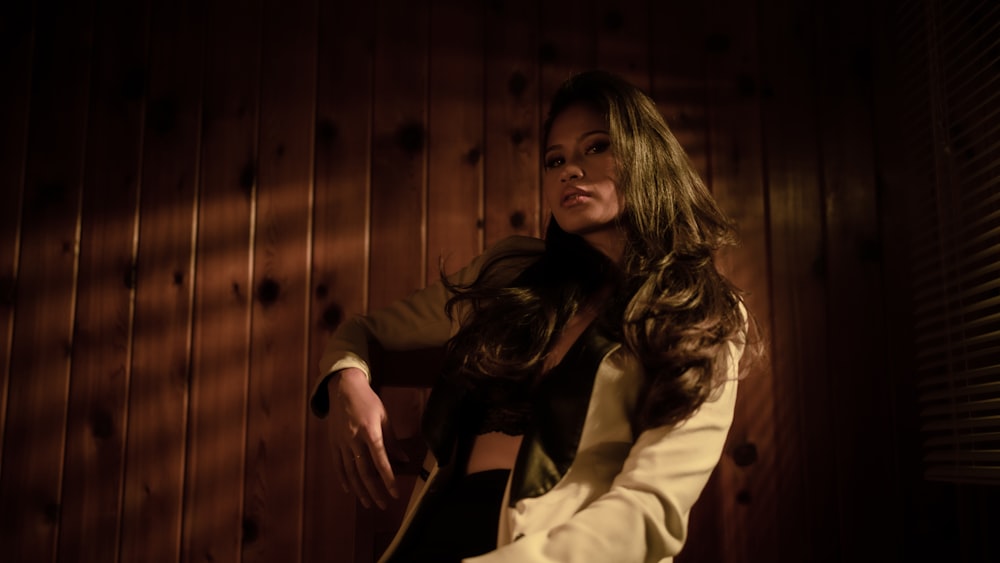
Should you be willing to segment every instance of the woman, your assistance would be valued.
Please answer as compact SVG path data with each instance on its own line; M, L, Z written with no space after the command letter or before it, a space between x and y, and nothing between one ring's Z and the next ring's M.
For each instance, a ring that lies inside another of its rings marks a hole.
M447 365L431 390L422 426L430 451L399 532L382 559L388 561L669 561L684 544L688 514L718 460L733 416L739 360L746 340L744 309L738 293L714 268L713 252L733 240L731 228L648 96L612 74L594 71L571 77L554 96L544 128L543 195L552 212L544 241L520 236L502 241L463 270L387 308L347 322L336 331L324 355L312 407L317 416L329 415L336 462L342 483L368 507L397 494L387 451L391 444L385 409L372 388L367 354L369 338L387 349L416 349L447 344Z

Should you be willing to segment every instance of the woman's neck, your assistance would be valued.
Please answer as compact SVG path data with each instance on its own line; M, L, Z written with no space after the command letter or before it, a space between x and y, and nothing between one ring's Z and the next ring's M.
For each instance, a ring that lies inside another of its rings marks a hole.
M609 258L611 262L620 267L623 261L625 246L625 240L620 231L616 230L603 230L587 234L581 236L589 245Z

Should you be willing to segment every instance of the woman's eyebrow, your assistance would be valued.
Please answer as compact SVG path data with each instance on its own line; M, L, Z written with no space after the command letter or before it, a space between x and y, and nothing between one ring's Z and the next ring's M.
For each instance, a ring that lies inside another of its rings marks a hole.
M596 134L604 134L608 135L610 134L607 130L601 129L596 129L584 133L578 136L577 140L581 140L591 135ZM546 148L544 152L547 153L558 148L562 148L561 144L550 145L550 146Z

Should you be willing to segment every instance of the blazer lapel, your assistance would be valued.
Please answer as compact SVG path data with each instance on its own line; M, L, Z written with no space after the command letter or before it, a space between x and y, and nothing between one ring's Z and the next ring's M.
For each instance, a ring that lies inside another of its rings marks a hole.
M594 322L583 332L560 363L542 378L534 394L534 417L532 427L524 436L512 474L509 503L512 507L520 499L540 496L550 490L568 470L575 457L586 417L597 371L604 358L617 345L601 334Z

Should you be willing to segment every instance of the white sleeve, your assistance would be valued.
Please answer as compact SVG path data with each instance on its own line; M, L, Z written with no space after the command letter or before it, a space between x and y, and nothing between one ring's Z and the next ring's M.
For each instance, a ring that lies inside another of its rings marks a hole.
M720 458L733 417L738 383L738 361L743 349L742 342L729 343L724 352L727 362L728 379L713 397L688 419L675 427L661 427L644 431L633 444L619 474L615 477L608 491L577 512L565 522L543 531L526 535L488 554L467 560L468 563L587 562L599 561L632 562L655 562L677 555L685 540L690 509L698 498Z
M407 351L443 346L457 327L446 313L445 306L452 294L439 280L405 298L365 315L358 315L344 321L328 340L319 364L319 372L312 385L311 409L318 416L325 416L327 410L325 384L331 373L347 368L359 368L371 379L369 364L369 342L374 339L384 350ZM501 241L466 267L449 277L450 282L462 285L471 283L489 260L500 255L514 257L508 270L515 275L525 264L525 260L515 260L519 256L529 260L535 259L544 247L543 240L526 237L510 237Z

